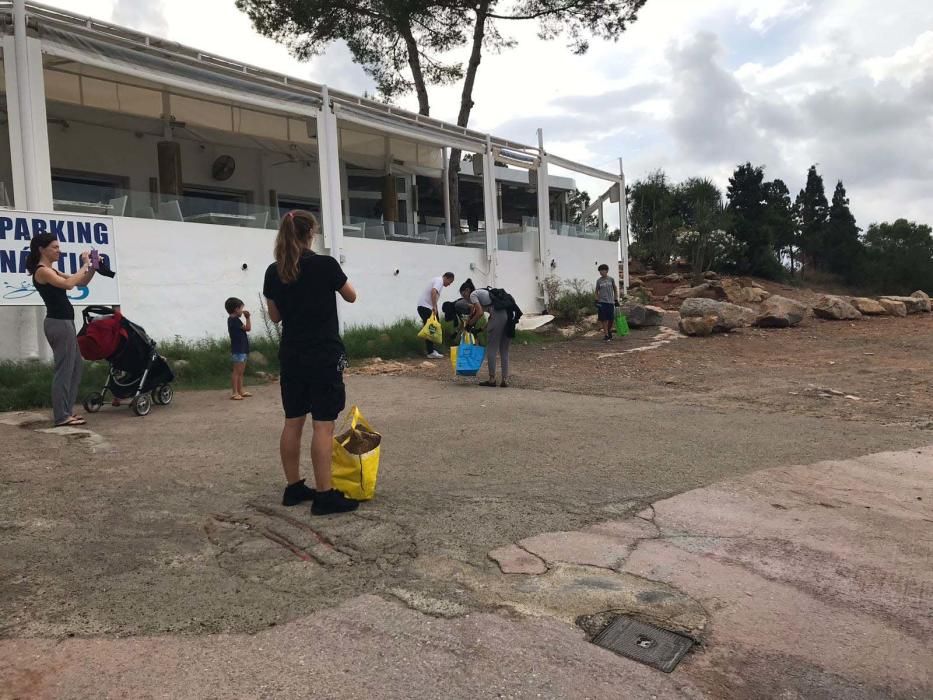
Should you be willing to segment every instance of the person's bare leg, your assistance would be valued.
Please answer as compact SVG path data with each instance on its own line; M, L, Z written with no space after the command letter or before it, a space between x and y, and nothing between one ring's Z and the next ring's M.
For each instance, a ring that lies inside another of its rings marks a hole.
M299 465L303 428L306 421L306 415L300 418L286 419L280 439L280 452L282 464L288 485L294 484L300 480L300 472Z
M332 487L331 474L331 466L333 450L333 441L335 426L335 421L322 421L312 420L313 434L311 446L311 454L316 490L320 493L330 491Z
M238 396L239 394L237 384L237 363L234 363L232 368L231 375L231 380L232 396Z
M245 392L244 387L245 363L239 363L237 375L237 391L240 395L244 395Z

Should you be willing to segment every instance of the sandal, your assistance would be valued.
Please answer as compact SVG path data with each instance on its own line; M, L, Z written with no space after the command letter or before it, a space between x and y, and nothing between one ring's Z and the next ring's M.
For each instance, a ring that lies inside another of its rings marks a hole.
M481 382L477 385L479 386L488 387L495 387L497 386L496 382L492 380L488 380L488 381Z
M86 421L82 418L73 416L61 423L56 424L54 427L69 427L86 425Z
M230 397L231 400L235 400L240 401L238 400L243 400L243 396L238 394L235 394Z
M246 398L250 397L253 395L249 392L244 392L240 394L241 397Z

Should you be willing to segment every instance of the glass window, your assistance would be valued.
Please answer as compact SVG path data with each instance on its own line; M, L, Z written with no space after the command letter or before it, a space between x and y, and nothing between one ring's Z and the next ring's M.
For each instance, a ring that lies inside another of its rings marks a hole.
M320 201L316 199L307 199L286 195L284 196L280 195L277 200L278 216L280 219L290 211L298 209L308 211L319 217L321 212Z
M233 215L241 214L244 206L250 202L248 193L229 190L223 190L186 186L183 191L183 199L181 203L183 215L187 218L203 215L214 215L218 214Z
M110 213L115 201L126 194L126 178L104 174L82 173L52 170L52 181L53 200L56 210L75 211L90 213Z

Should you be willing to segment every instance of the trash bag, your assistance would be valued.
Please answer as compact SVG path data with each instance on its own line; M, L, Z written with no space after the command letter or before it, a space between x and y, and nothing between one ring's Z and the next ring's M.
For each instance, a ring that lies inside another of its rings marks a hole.
M626 317L623 313L617 313L615 320L615 324L616 334L621 337L629 334L629 328Z
M433 313L418 334L418 338L428 341L436 345L443 345L443 330L441 324Z
M363 416L357 406L353 406L344 422L344 429L334 438L332 458L332 478L333 486L344 493L348 498L356 500L369 500L373 498L376 486L380 458L381 434L375 431Z
M480 369L484 360L486 348L477 344L473 335L465 332L458 348L457 347L455 370L457 375L466 376L476 376Z

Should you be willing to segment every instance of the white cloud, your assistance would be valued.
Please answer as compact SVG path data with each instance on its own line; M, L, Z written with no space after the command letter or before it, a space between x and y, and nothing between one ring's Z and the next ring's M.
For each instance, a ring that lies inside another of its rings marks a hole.
M757 31L764 32L779 22L800 17L812 9L810 3L806 0L773 0L769 2L763 2L747 4L744 8L739 11L739 16L748 20L750 26Z

